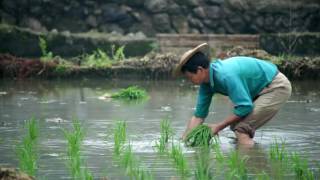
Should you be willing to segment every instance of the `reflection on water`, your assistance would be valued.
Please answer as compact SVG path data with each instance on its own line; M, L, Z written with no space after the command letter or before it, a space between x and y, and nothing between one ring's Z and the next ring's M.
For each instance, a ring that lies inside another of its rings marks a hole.
M89 169L93 172L95 177L107 176L113 179L123 179L123 171L118 167L112 158L113 147L111 132L112 125L118 120L125 120L128 125L128 134L134 153L140 158L144 165L154 173L157 179L166 179L176 175L170 159L160 158L155 152L154 148L155 142L160 136L160 120L169 117L176 132L174 141L178 141L186 125L193 112L198 88L180 81L132 81L100 79L94 80L38 81L34 80L18 82L6 80L0 81L0 165L17 167L17 159L13 150L21 136L24 121L32 117L40 118L40 144L39 176L45 176L49 179L55 179L69 176L65 163L66 142L61 129L71 127L72 118L78 118L85 127L86 135L83 146L83 152ZM257 173L255 169L265 169L268 156L268 150L275 137L285 140L290 151L296 151L309 158L312 166L319 160L320 146L320 123L319 119L320 111L320 84L316 82L293 82L293 95L275 118L256 133L257 146L252 149L239 149L240 154L249 156L248 164L251 173ZM107 92L113 92L131 85L138 85L146 89L151 97L146 102L129 103L108 99L99 99L100 96ZM226 97L216 94L207 122L218 122L231 112L232 105ZM225 153L236 148L233 133L227 128L220 133L221 148ZM194 161L194 150L189 148L182 149L190 161Z

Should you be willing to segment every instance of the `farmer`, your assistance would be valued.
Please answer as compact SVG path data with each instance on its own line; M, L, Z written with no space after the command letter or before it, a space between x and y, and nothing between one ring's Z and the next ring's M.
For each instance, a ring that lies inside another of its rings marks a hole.
M242 56L229 58L224 60L215 60L211 62L205 53L209 49L208 44L204 43L184 53L181 58L179 64L175 70L175 75L182 75L192 82L193 84L200 85L195 112L188 124L182 138L185 138L188 132L193 128L203 123L208 114L209 108L212 98L215 93L219 93L229 97L233 104L233 113L220 122L215 124L208 124L214 135L218 135L219 132L228 126L235 134L237 138L237 143L245 145L254 145L253 138L256 130L274 117L281 107L291 95L291 85L287 78L280 72L275 65L269 62L250 57L246 57Z

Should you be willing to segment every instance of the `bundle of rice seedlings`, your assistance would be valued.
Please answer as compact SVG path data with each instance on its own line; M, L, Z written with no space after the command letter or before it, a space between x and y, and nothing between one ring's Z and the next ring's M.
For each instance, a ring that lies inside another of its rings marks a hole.
M147 98L147 92L143 89L142 89L137 86L131 86L125 89L122 89L118 92L111 95L111 98L123 99L130 100L135 100Z
M210 143L210 139L211 141L212 135L211 128L206 125L202 125L204 124L198 126L194 128L193 128L191 132L189 132L185 139L185 142L186 146L196 147L199 146L208 146Z

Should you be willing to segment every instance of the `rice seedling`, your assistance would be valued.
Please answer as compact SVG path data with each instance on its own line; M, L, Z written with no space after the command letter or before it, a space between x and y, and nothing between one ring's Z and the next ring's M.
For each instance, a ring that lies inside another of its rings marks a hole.
M173 134L173 129L171 127L170 123L168 119L163 119L160 124L160 137L158 141L157 143L156 141L156 148L159 153L162 154L166 152L167 152L167 145L169 138L171 138Z
M125 89L122 89L118 92L111 94L111 98L121 99L128 100L136 100L148 98L147 93L144 89L142 89L137 86L131 86Z
M228 156L226 160L226 163L228 167L228 170L226 175L227 177L227 179L235 179L244 180L248 179L248 175L246 166L246 162L248 158L246 156L241 158L240 159L239 153L236 151L232 151Z
M209 146L212 135L211 128L206 125L204 125L202 124L192 129L191 132L188 133L185 139L185 144L188 146L194 147L197 146Z
M204 147L197 151L196 156L196 163L195 175L195 179L200 180L208 180L212 179L212 176L210 172L210 150L208 147Z
M84 136L84 131L79 121L75 119L73 121L73 131L68 132L70 131L63 130L65 138L67 139L68 146L67 148L67 152L68 166L70 170L71 174L74 179L93 179L92 175L86 167L82 169L84 162L81 157L81 147Z
M131 145L129 144L122 152L121 158L120 160L121 164L126 170L126 174L127 174L132 178L142 180L146 179L147 180L152 180L153 178L152 174L148 171L144 170L141 166L136 156L133 154Z
M262 171L261 173L256 175L255 178L257 180L270 180L271 179L266 172Z
M271 160L274 160L286 163L288 162L288 153L286 149L285 148L285 143L283 140L280 145L279 142L275 139L274 143L271 146L269 151L269 155Z
M312 170L309 169L308 161L306 159L302 158L301 157L298 153L292 153L290 158L292 163L291 164L293 170L297 179L302 179L311 180L315 179L314 171L313 173Z
M275 138L275 140L271 146L270 145L269 153L269 157L271 161L271 170L274 172L272 172L276 179L283 179L288 170L289 160L289 156L287 151L285 147L285 143L282 139L281 145Z
M119 156L124 145L126 141L126 122L122 121L117 121L114 128L114 154L117 156Z
M17 152L19 163L20 170L26 173L31 176L35 176L37 169L37 161L38 157L37 152L37 141L39 133L39 128L35 118L31 118L31 119L27 121L26 125L27 131L27 133L20 144L18 145L16 150Z
M173 160L176 168L177 168L178 172L182 178L185 178L190 175L190 171L188 167L187 159L184 157L180 144L176 145L172 143L172 147L171 151L169 155Z

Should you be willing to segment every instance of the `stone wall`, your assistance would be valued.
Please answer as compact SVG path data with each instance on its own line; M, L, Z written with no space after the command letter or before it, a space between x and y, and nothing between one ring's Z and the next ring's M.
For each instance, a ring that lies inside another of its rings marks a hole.
M230 34L243 34L270 33L303 31L312 32L320 32L320 0L88 0L84 1L74 0L2 0L0 7L0 17L2 23L26 27L39 31L50 31L54 29L60 31L83 32L92 30L102 32L117 32L122 34L135 33L140 31L148 36L153 36L157 33L202 33L221 34L225 33Z

